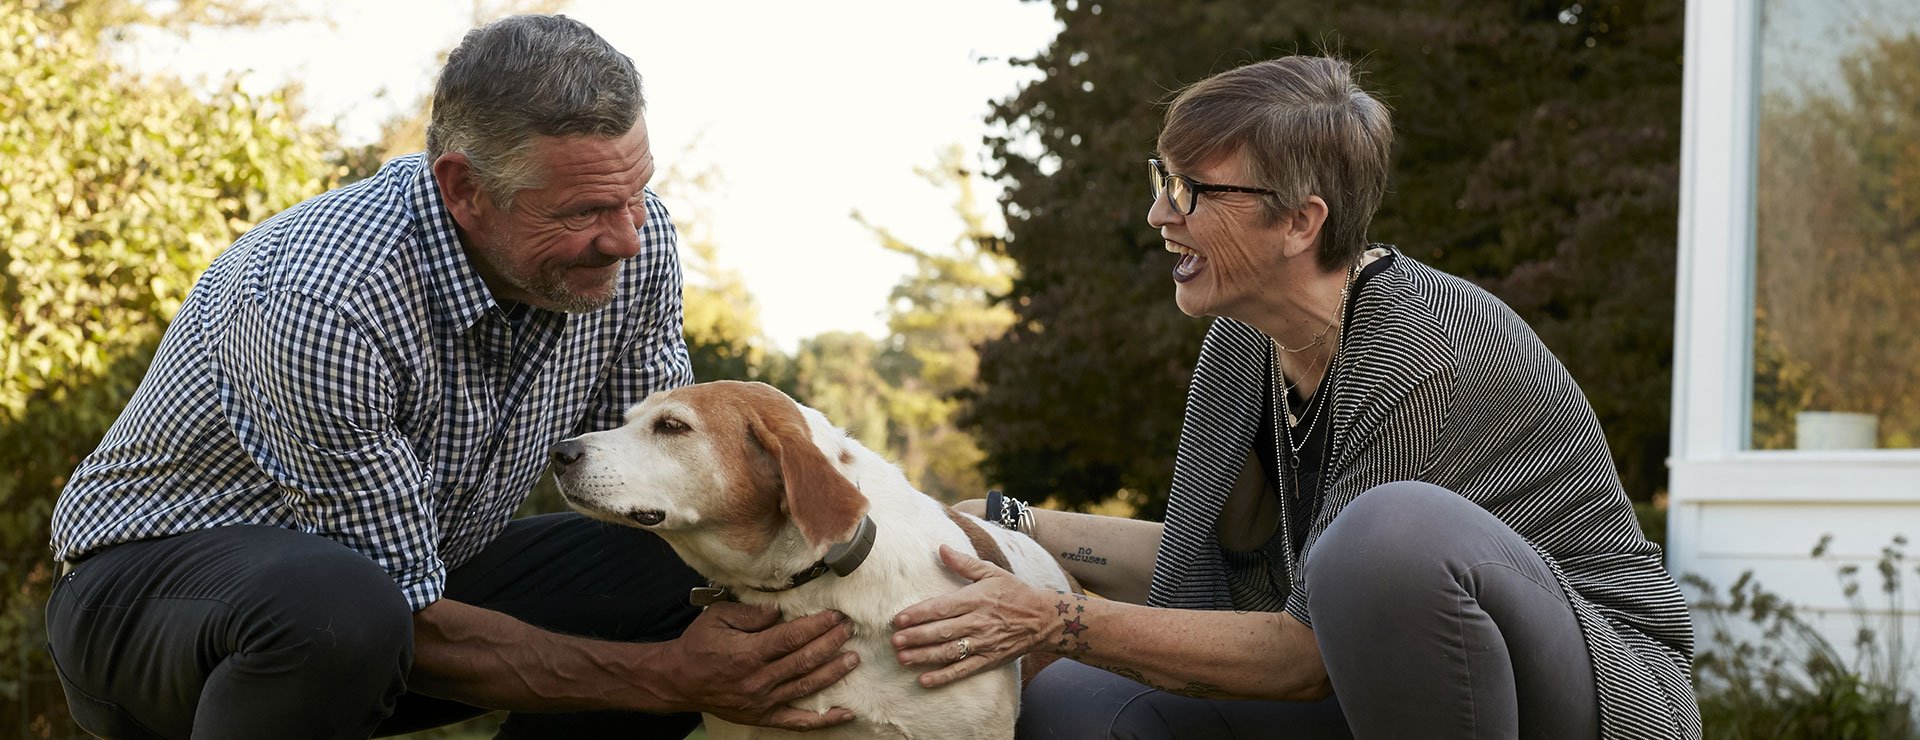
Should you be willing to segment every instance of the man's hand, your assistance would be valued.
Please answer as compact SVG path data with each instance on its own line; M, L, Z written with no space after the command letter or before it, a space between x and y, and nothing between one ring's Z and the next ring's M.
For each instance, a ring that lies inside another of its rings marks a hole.
M805 732L853 720L852 710L836 707L822 715L788 706L789 702L817 693L843 678L859 664L858 654L839 652L852 634L843 614L828 610L780 625L777 609L721 601L709 607L671 645L670 679L677 697L687 708L712 714L731 722Z

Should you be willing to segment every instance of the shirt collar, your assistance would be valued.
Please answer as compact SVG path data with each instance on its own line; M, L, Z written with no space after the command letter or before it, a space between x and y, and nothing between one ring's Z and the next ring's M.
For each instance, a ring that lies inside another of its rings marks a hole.
M416 227L424 244L431 309L437 319L456 332L464 333L498 305L461 245L455 223L442 198L431 169L423 155L412 155L420 158L419 172L409 187L409 200L413 209Z

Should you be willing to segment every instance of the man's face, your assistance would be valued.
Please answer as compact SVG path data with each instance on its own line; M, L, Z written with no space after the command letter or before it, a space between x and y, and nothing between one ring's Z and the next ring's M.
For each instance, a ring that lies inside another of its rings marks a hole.
M544 186L518 192L510 209L500 210L488 202L481 205L481 228L469 231L468 256L497 300L515 301L551 310L583 314L606 306L614 297L621 263L639 253L642 246L637 230L646 222L643 189L656 171L643 116L628 133L615 139L590 136L544 137L537 140L532 156L544 177Z

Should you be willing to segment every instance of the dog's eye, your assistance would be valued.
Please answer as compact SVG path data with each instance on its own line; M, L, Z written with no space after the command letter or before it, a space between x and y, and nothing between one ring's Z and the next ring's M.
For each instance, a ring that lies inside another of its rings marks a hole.
M675 418L663 416L656 420L654 427L655 433L663 433L676 434L690 431L690 427L685 423Z

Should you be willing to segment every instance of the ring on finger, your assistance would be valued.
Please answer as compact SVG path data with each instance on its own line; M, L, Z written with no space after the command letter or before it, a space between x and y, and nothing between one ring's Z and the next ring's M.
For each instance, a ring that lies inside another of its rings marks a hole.
M958 652L958 656L955 660L961 660L967 658L971 653L970 643L965 637L955 641Z

